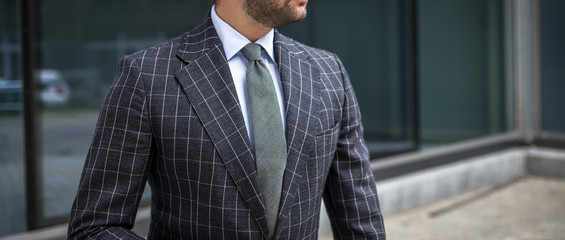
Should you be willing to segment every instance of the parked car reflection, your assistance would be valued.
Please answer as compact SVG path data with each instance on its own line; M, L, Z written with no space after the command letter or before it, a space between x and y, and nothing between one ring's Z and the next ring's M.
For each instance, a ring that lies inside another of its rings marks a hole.
M62 75L56 70L45 69L39 71L40 93L39 98L43 106L48 107L58 106L67 104L69 99L70 93L69 87L62 77ZM11 111L17 111L23 109L23 85L21 80L8 80L0 79L0 110Z
M68 103L69 97L69 90L68 86L64 80L59 72L55 70L40 70L40 81L41 89L40 98L42 103L46 106L51 106L64 105Z
M9 111L20 110L22 103L22 85L20 80L6 80L0 79L0 110Z

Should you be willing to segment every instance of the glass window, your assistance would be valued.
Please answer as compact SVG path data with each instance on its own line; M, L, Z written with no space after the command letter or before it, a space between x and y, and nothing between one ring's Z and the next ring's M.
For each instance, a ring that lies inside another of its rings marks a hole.
M20 10L20 1L0 1L0 8L0 236L26 231L26 218L24 168L24 132L22 86L22 64Z
M40 2L41 44L39 73L41 89L39 99L41 103L41 132L42 146L40 155L42 159L43 185L43 218L48 220L55 218L68 217L97 120L100 106L114 78L119 57L177 36L190 29L198 23L209 8L208 1L141 1L135 0L105 1L83 0L85 1L52 0Z
M562 93L565 88L565 30L561 23L565 22L565 15L562 13L565 8L565 1L559 0L545 0L540 1L541 49L541 76L542 80L541 85L542 117L542 129L548 131L553 131L565 133L565 112L562 105L565 101L565 94Z
M362 114L365 133L364 137L372 157L377 157L415 148L415 128L414 115L415 111L414 100L413 44L412 7L411 1L397 1L391 0L371 1L359 0L349 1L327 0L323 2L308 2L308 16L304 22L281 28L280 31L312 46L328 50L337 54L341 59L350 76L352 84L355 90Z
M418 1L418 62L420 129L421 142L423 147L462 140L506 131L505 120L506 115L505 106L503 35L503 0L436 0L434 1Z
M354 0L350 1L326 0L322 2L311 1L306 21L281 28L281 32L309 45L329 50L340 56L350 76L362 113L366 139L372 158L414 149L421 143L425 146L446 143L506 131L502 13L503 0L444 0L428 1L406 0ZM39 77L37 99L40 104L40 154L42 180L41 219L60 219L68 216L102 102L114 77L117 61L122 56L182 34L199 22L209 8L209 1L156 1L148 0L94 1L49 0L39 2L40 56L37 72ZM0 174L2 178L14 177L23 196L23 123L21 111L21 87L14 81L15 94L0 99L0 103L14 110L0 110L0 140L11 139L1 145L0 165L14 161L16 168L1 168L12 175ZM0 6L0 47L0 80L21 80L21 62L19 48L19 28L17 24L19 1L3 1ZM0 235L3 227L15 232L25 228L23 197L15 198L11 194L0 197L1 211L18 211L22 221L9 220L17 227L0 224ZM0 220L11 213L0 212ZM1 186L11 182L2 180Z

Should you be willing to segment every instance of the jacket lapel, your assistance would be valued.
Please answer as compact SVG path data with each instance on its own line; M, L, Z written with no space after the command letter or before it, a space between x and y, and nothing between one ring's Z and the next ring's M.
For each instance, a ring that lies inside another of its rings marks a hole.
M261 199L254 158L250 146L245 124L227 61L224 55L223 47L212 24L210 16L201 25L192 31L195 35L189 33L186 38L185 45L178 53L178 57L184 60L188 65L176 72L176 77L190 102L215 146L218 153L224 162L228 171L262 231L267 236L267 224L265 216L265 209Z
M314 140L314 136L319 130L319 125L317 113L320 109L319 94L319 69L311 65L307 62L308 58L304 52L293 48L293 41L276 32L274 42L276 60L279 67L285 102L286 136L288 150L287 157L287 163L283 181L283 185L281 199L281 203L276 236L288 223L289 211L294 202L301 182L307 178L306 173L306 161L310 156Z

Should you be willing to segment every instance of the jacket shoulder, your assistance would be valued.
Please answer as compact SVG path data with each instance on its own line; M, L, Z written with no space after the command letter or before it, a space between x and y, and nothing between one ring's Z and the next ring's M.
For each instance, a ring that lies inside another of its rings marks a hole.
M289 51L296 55L302 55L303 59L307 59L317 61L322 60L326 60L331 59L331 62L339 61L338 57L335 53L322 49L310 46L291 38L284 35L277 31L277 35L275 41L276 44L284 45Z
M183 33L183 34L174 38L168 40L136 51L132 53L125 56L124 58L136 59L147 58L153 58L164 53L169 54L171 50L175 53L177 49L181 46L188 33Z

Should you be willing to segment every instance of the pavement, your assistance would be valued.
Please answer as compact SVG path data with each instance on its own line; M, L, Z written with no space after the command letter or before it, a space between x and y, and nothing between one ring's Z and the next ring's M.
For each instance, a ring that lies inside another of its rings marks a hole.
M385 224L388 240L403 239L417 240L440 239L453 239L464 240L468 239L499 240L560 240L565 239L565 179L550 178L529 176L499 188L483 188L469 192L422 207L385 217Z

